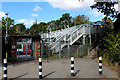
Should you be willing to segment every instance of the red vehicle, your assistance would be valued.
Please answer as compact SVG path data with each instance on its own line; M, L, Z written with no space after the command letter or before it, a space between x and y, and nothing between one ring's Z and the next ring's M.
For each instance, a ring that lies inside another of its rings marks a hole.
M17 53L24 53L25 55L26 51L27 51L27 53L30 53L30 51L32 51L32 44L31 43L27 43L27 45L26 44L25 42L17 42ZM26 47L27 46L27 48ZM27 50L26 50L27 49Z

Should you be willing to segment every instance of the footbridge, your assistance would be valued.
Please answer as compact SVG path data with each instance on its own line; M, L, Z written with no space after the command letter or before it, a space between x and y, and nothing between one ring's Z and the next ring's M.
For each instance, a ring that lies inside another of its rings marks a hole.
M71 45L77 41L80 37L84 37L82 39L84 45L85 43L85 37L89 35L89 41L91 45L91 34L95 34L101 31L103 29L99 26L96 26L92 24L91 25L89 24L81 24L83 25L79 25L67 28L61 30L53 31L49 31L51 32L41 34L41 38L47 43L49 44L47 45L49 45L51 50L55 50L57 53L61 47L62 50L63 47L67 45Z

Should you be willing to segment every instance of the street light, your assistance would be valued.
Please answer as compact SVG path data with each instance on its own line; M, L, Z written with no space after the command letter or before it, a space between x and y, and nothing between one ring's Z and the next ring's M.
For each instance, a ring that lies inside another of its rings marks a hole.
M8 21L8 13L4 14L7 16L7 20L6 27L6 32L5 41L7 41L7 35L8 37L7 33Z

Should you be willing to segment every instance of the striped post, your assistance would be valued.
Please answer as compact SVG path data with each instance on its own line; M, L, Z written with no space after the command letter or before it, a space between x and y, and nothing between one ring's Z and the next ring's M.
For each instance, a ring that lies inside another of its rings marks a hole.
M74 76L74 57L71 57L71 76Z
M42 58L39 58L39 79L42 79Z
M4 59L4 65L3 69L4 69L3 75L3 79L6 80L7 80L7 59Z
M102 75L102 57L99 57L99 74Z

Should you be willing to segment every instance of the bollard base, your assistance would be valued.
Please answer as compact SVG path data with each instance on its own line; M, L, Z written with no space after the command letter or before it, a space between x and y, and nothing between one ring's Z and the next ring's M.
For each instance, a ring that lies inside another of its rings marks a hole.
M71 76L75 76L74 73L71 73Z
M42 75L39 75L39 79L42 79L43 78Z
M7 80L7 77L5 77L1 80Z
M100 70L99 75L102 75L102 71L101 72Z

